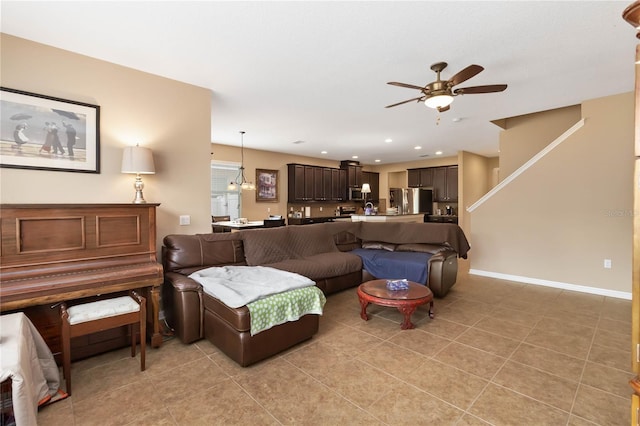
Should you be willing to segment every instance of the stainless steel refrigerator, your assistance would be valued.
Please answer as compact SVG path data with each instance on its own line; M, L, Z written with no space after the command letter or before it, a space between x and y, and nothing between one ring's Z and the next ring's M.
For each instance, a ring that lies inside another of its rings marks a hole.
M427 214L432 214L433 210L433 193L431 189L413 188L390 188L389 200L391 208L398 207L398 214L418 214L422 213Z

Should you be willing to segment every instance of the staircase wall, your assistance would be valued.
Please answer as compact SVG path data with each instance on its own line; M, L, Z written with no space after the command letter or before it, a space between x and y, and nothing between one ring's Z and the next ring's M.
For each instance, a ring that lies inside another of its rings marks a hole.
M581 108L584 126L553 149L493 195L470 208L470 232L473 243L470 255L470 273L625 298L630 298L631 285L632 229L633 206L632 201L634 93L626 93L582 102ZM520 123L517 131L533 134L546 130L535 120ZM606 270L603 266L604 259L612 259L612 268Z

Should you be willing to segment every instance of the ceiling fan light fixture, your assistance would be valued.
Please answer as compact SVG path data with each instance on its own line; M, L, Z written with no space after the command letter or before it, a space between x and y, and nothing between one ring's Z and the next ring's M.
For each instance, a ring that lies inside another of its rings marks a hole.
M427 98L424 102L427 107L435 109L445 107L450 105L453 101L453 96L444 94L445 95L437 95Z

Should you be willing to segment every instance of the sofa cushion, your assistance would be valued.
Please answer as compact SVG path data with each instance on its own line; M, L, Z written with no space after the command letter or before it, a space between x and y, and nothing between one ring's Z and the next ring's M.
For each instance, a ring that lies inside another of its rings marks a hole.
M379 241L364 241L362 242L362 246L361 248L365 249L384 250L391 251L395 251L397 246L396 244L383 242Z
M372 275L379 279L405 279L426 285L428 274L428 264L429 260L432 255L430 253L410 252L391 252L386 250L356 249L352 252L361 257L363 262L363 268Z
M344 275L351 273L360 271L362 268L362 262L360 257L353 254L336 251L336 252L323 253L309 256L303 259L289 259L265 265L271 267L300 274L313 280L317 280Z
M462 230L458 225L447 223L417 223L395 222L370 222L362 221L359 236L363 240L382 241L399 244L420 243L424 243L440 245L446 243L458 253L459 257L467 258L467 253L470 247L466 238Z
M434 244L428 244L412 243L410 244L400 244L396 246L396 251L401 252L418 252L434 254L450 250L454 250L447 244L440 245Z
M173 271L186 274L190 274L196 270L206 267L221 265L245 265L243 246L239 233L227 233L225 234L205 234L187 235L177 234L165 236L163 240L163 260L165 272Z
M357 248L361 248L361 241L354 233L349 230L341 230L333 235L333 238L336 245L340 251L347 252ZM329 230L333 230L335 224L333 224Z
M290 259L300 259L322 253L335 252L339 251L335 244L333 237L322 224L300 226L291 226L267 229L243 230L244 253L248 265L257 265L268 266L273 263L281 262Z

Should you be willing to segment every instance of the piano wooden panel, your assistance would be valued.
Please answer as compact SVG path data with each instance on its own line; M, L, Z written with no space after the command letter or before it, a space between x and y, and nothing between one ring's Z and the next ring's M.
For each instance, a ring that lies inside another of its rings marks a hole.
M152 347L159 347L162 342L159 320L159 292L163 279L162 266L156 261L156 204L0 204L0 311L4 313L10 311L23 310L32 320L43 334L55 353L59 343L60 325L51 311L53 306L62 301L72 304L74 300L133 289L141 289L147 298L148 326ZM79 353L91 354L91 349Z

